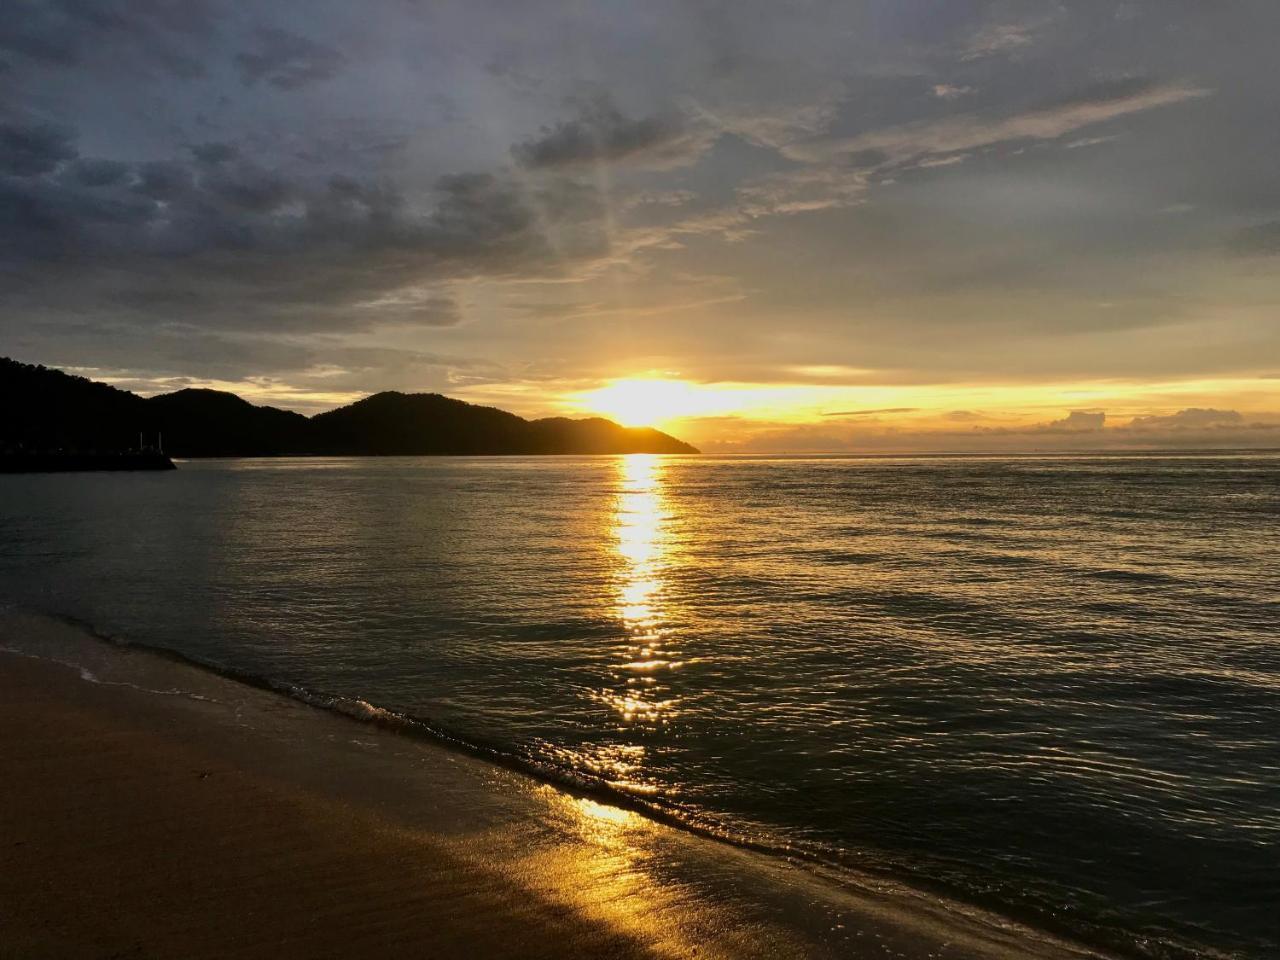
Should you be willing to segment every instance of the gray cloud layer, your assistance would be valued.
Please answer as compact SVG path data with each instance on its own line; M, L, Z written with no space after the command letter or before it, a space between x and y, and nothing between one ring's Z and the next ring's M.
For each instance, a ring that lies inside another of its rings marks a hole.
M285 91L333 78L345 66L346 58L336 49L279 28L260 28L256 33L252 48L237 54L235 59L240 69L243 82L250 85L262 80Z
M678 115L659 116L631 119L624 116L606 100L589 103L578 117L543 128L537 136L513 147L513 155L524 166L536 169L563 169L603 163L620 163L660 168L685 165L694 161L707 149L714 138L713 132Z

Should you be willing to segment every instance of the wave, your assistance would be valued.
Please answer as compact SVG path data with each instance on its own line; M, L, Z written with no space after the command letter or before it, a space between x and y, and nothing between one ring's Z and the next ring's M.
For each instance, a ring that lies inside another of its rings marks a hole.
M1232 960L1232 955L1148 933L1138 936L1100 922L1061 919L1040 911L1011 909L1009 905L912 870L905 862L872 857L868 852L833 848L811 842L788 840L732 823L660 795L634 793L610 781L535 754L463 734L434 719L385 707L361 698L338 695L254 673L220 662L196 657L175 649L109 633L78 617L47 610L29 611L77 630L115 648L139 652L256 689L267 691L378 729L455 751L551 785L574 797L606 803L679 830L762 855L803 864L832 881L870 894L927 901L965 919L1029 941L1049 939L1075 947L1084 956L1100 957L1099 951L1149 960ZM219 702L214 698L179 688L156 688L115 680L107 680L73 660L41 655L2 645L0 651L47 660L77 670L85 682L128 687L150 694Z

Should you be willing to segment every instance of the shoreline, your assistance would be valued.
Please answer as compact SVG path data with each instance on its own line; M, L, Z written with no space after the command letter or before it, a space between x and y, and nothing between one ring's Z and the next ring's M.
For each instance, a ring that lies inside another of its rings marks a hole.
M398 712L367 701L323 693L216 663L203 661L176 650L139 641L118 639L75 617L39 611L22 611L73 628L116 650L137 652L301 703L316 710L462 755L533 780L575 797L616 807L676 830L763 856L797 863L815 871L828 871L868 887L911 895L934 896L980 913L987 910L983 906L950 899L948 891L909 884L894 875L854 867L816 849L763 840L735 833L718 822L690 820L671 808L646 797L621 790L604 779L591 778L568 769L526 759L495 745L469 739L427 718ZM1014 924L1023 922L986 911ZM1070 936L1046 930L1054 936Z
M471 956L508 956L513 944L526 956L714 956L1085 957L1099 953L990 917L966 916L927 896L847 889L812 869L708 838L540 781L452 748L313 706L189 663L181 655L117 645L63 622L26 614L0 614L0 706L5 722L0 753L15 789L0 802L0 813L18 842L0 849L0 913L21 956L98 956L134 937L143 955L313 955L313 945L346 956L372 955L386 949L461 949ZM189 892L190 904L145 891L147 875L176 848L190 854L160 870L168 884ZM318 915L316 898L334 891L359 923ZM250 887L257 899L280 905L260 926L243 922ZM110 872L137 877L130 883L102 883ZM32 887L55 894L36 901L22 892ZM139 806L164 815L139 819ZM406 863L414 882L399 879Z

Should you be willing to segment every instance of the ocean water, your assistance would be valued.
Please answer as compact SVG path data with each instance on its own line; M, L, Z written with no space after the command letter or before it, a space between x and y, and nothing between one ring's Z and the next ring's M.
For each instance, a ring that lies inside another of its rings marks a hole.
M970 902L1129 957L1280 957L1280 456L828 459L675 457L218 461L184 463L176 474L0 476L0 600L81 620L108 634L323 696L367 701L554 778L568 779L703 831L848 870L848 877L884 876Z

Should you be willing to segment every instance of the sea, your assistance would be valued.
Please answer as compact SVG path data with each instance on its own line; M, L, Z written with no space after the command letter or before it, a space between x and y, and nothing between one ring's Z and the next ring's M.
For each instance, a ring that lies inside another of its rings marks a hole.
M450 743L683 827L850 877L879 877L965 902L1124 957L1149 958L1280 958L1280 454L848 458L674 456L217 460L181 462L177 472L0 476L0 603L69 619L118 642L156 647L325 706L371 705Z

